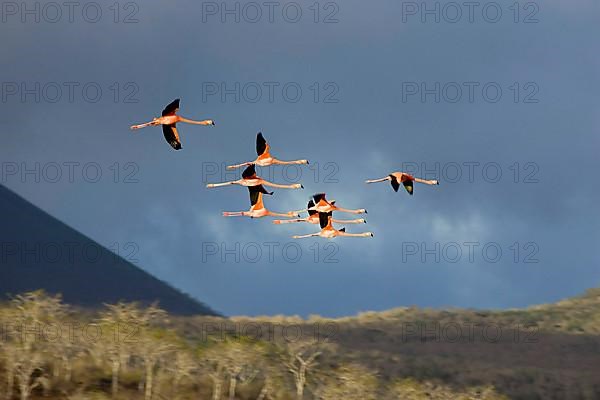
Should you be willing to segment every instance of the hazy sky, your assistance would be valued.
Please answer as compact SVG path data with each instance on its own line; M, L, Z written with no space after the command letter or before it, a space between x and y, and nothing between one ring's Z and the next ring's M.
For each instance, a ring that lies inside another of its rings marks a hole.
M378 1L236 3L150 0L141 2L100 3L84 2L58 8L46 2L3 2L1 20L0 182L56 217L132 260L137 265L226 314L317 314L336 316L400 306L504 308L554 301L600 284L598 245L600 86L600 3L594 0L526 2L479 2L470 9L461 2L422 2ZM273 154L283 159L309 158L312 165L261 172L275 182L302 181L305 190L278 190L264 202L273 212L303 208L311 194L323 190L343 207L368 209L367 225L347 225L348 232L374 231L374 239L294 240L290 236L319 231L317 226L306 224L274 226L269 219L221 218L221 211L245 210L250 206L246 188L205 189L205 183L237 178L222 166L255 158L254 137L261 130L269 141ZM172 151L157 126L132 133L128 126L158 117L163 107L178 96L182 99L180 114L189 118L213 118L216 127L179 125L184 150ZM410 168L419 176L441 179L440 187L416 186L414 197L387 184L366 185L363 180Z

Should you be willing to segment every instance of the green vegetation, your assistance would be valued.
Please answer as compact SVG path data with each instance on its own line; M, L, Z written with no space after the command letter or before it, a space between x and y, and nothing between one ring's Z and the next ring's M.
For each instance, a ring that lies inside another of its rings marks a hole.
M594 289L582 296L557 303L520 310L499 311L398 309L380 313L364 313L352 318L329 319L312 315L307 321L297 317L222 318L209 316L173 317L156 306L144 307L131 303L108 305L95 313L66 306L59 298L36 292L22 294L0 306L0 399L70 399L74 400L135 399L206 399L219 400L318 399L327 400L378 399L429 400L456 399L600 399L600 376L596 373L600 360L600 290Z

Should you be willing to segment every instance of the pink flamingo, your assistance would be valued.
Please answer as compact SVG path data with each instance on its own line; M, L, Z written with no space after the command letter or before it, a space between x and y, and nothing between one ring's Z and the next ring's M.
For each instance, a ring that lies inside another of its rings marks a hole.
M315 205L312 199L308 202L307 210L309 215L305 218L290 219L284 220L273 220L273 224L282 224L293 223L306 222L312 224L320 224L320 213L312 209ZM351 224L366 223L365 219L341 220L333 218L332 221L333 223L346 224ZM325 214L331 215L331 212Z
M179 150L182 148L178 132L176 127L176 123L181 122L200 125L215 125L214 120L209 120L197 121L184 118L176 114L179 108L180 99L176 99L164 108L161 117L155 118L151 121L146 123L131 126L131 130L135 130L150 126L162 125L163 134L166 140L175 150Z
M390 181L393 188L397 193L401 182L406 190L410 195L413 195L413 182L421 183L429 185L439 185L439 180L427 180L419 178L416 178L411 175L407 173L401 172L393 172L386 177L380 179L366 180L367 184L386 181Z
M256 150L258 157L253 161L246 162L234 165L228 166L227 169L233 169L254 164L263 167L273 165L303 164L309 164L308 160L281 161L275 158L269 153L270 147L266 140L264 139L263 134L259 132L256 139Z
M352 237L374 237L373 233L369 232L360 233L356 234L346 233L344 228L337 230L332 225L332 216L325 213L320 213L320 221L321 231L316 233L304 235L300 235L292 236L292 238L297 239L319 236L325 238L331 239L339 236Z
M298 210L299 212L306 211L312 211L322 212L326 213L336 211L351 213L356 214L366 214L368 210L364 209L354 209L356 210L342 208L335 205L335 200L327 201L325 193L318 193L313 196L314 202L315 205L304 210Z
M273 195L273 192L269 192L261 185L258 186L249 186L248 188L250 195L251 207L249 211L231 212L223 212L223 216L229 217L236 216L246 216L252 218L260 218L266 216L274 216L289 217L300 216L295 212L281 213L272 212L265 208L263 202L263 194Z
M252 164L245 169L242 174L242 179L220 183L210 183L205 186L208 188L212 188L226 186L235 184L248 187L261 185L278 188L293 189L299 189L304 187L300 184L293 184L287 185L271 183L257 176L256 173L255 166Z

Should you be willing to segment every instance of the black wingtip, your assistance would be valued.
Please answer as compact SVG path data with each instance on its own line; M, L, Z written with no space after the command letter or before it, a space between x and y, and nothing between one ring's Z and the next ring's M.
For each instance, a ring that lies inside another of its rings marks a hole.
M368 212L365 208L365 214L368 214Z
M302 184L300 185L301 189L304 189L304 186Z

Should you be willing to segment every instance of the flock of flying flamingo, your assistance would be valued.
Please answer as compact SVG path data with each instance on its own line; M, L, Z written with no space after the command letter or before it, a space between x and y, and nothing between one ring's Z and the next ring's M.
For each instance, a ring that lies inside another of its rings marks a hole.
M291 161L282 161L270 155L270 146L261 133L257 133L256 146L257 159L229 166L226 168L231 169L246 167L242 172L241 179L219 183L208 183L206 188L213 188L234 185L247 186L250 196L250 207L249 211L223 212L224 217L243 216L253 218L259 218L268 216L288 218L272 220L274 224L283 224L304 222L320 225L321 231L312 234L291 236L295 239L319 236L325 238L334 238L339 236L352 237L374 237L373 233L369 232L359 233L347 233L344 228L336 229L332 224L354 224L367 223L364 218L345 220L333 218L333 211L355 214L367 214L367 209L348 209L337 206L335 200L326 200L326 193L319 193L312 196L305 209L283 213L273 212L264 207L263 195L274 195L266 190L264 186L285 189L303 189L302 184L278 184L267 181L256 175L255 165L263 167L274 165L309 164L308 160L304 159ZM176 126L178 122L208 126L215 125L213 119L199 121L187 119L177 115L181 99L176 99L165 107L160 117L156 118L149 122L131 126L132 131L145 127L161 125L165 139L173 149L178 150L182 149L180 138ZM397 193L401 183L409 194L413 196L414 182L430 185L439 185L439 181L416 178L405 172L392 172L388 176L378 179L365 180L367 184L389 181ZM300 217L305 211L308 217Z

